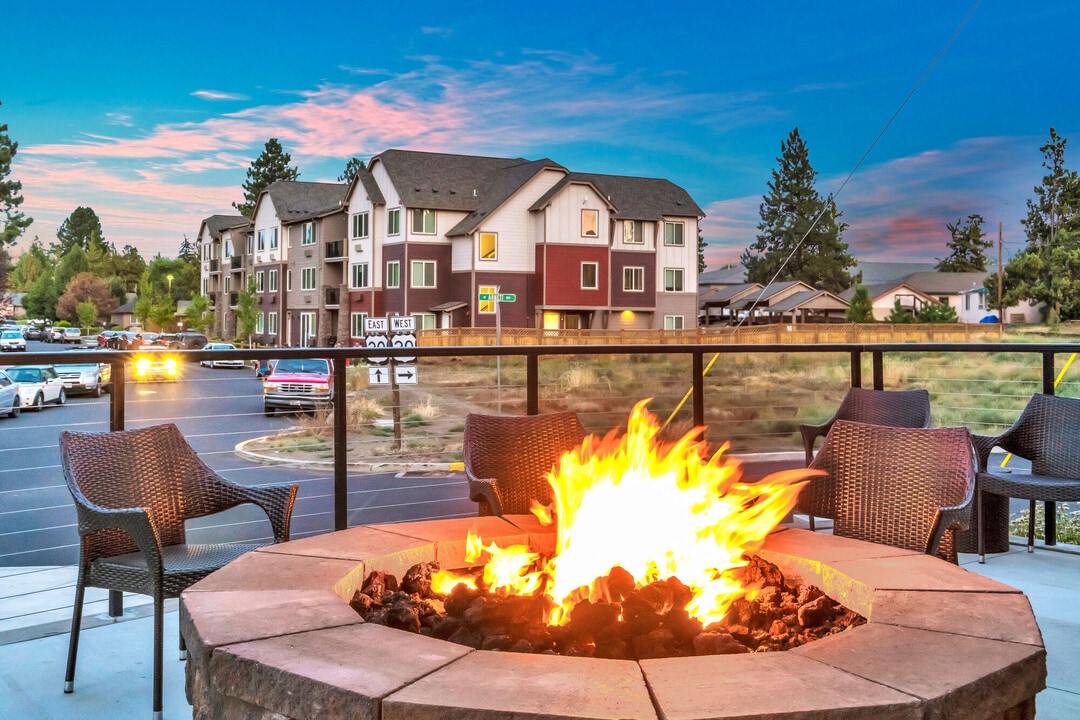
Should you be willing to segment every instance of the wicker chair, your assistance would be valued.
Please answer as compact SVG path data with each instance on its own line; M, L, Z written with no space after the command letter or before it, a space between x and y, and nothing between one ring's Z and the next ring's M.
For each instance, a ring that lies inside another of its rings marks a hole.
M1036 502L1080 501L1080 399L1065 398L1035 393L1012 428L997 436L973 436L979 460L977 484L976 514L980 528L991 511L987 509L998 498L1021 498L1030 500L1028 536L1028 552L1034 552L1034 524ZM995 446L1031 462L1030 470L989 468L989 454ZM978 551L981 563L985 561L984 533L980 533Z
M552 491L544 477L556 464L563 453L581 445L586 434L576 414L571 411L530 416L499 416L470 414L466 417L463 444L464 464L468 480L470 499L479 503L479 515L523 514L529 512L532 499L546 505L552 501Z
M799 430L802 436L805 450L805 463L808 467L813 459L813 452L816 439L827 434L835 421L842 420L904 428L928 428L930 423L930 404L928 390L884 391L851 387L835 413L829 421L819 425L800 425Z
M204 464L173 424L109 433L60 433L63 472L77 508L80 556L64 691L72 693L84 594L87 586L153 596L154 618L153 716L157 720L162 716L162 644L164 599L178 597L183 590L242 554L268 543L222 544L186 544L184 522L247 503L259 505L269 517L275 542L287 541L297 486L247 487L225 481ZM187 653L181 636L181 659Z
M975 481L975 455L967 428L911 429L841 421L834 424L811 467L825 471L828 475L813 477L801 495L831 496L826 516L834 518L834 534L927 553L957 563L953 533L970 525Z

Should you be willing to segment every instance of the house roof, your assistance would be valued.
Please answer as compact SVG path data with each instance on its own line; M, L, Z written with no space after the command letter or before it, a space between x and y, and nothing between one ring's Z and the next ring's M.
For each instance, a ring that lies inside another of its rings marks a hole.
M901 279L906 284L928 294L936 295L949 294L960 294L982 286L991 273L985 272L915 272Z
M279 219L284 223L296 222L313 218L324 213L342 208L348 185L339 183L322 183L277 180L263 191L269 195Z
M751 292L759 292L764 287L758 283L744 283L736 285L723 285L703 286L699 285L699 307L704 307L705 304L720 304L734 301Z
M913 273L934 271L935 263L905 262L887 262L859 261L851 271L852 277L862 273L862 283L868 286L888 283L897 281Z
M740 264L734 267L728 268L724 268L701 273L698 278L698 285L725 285L744 284L746 281L746 268Z
M837 306L845 307L849 304L841 298L825 290L804 290L795 293L769 306L766 310L771 313L782 313L800 309L821 308L838 309Z
M906 282L891 282L870 286L866 286L868 294L872 302L876 301L885 295L899 291L905 291L916 294L928 301L936 302L936 298ZM852 287L840 293L839 297L849 303L854 295L856 288Z
M424 152L391 149L373 157L368 167L381 163L404 205L408 207L471 212L480 209L484 200L482 192L496 174L503 169L530 162L522 158L499 158Z
M473 211L447 233L448 237L471 234L478 228L483 219L509 199L514 193L540 172L547 169L554 169L566 173L567 169L545 157L541 160L520 163L500 169L484 180L478 190L479 207Z
M613 210L613 216L618 219L658 221L666 217L704 217L704 213L684 189L665 179L579 173L569 174L536 201L530 210L540 210L547 206L556 195L568 184L585 183L592 185L602 197L606 199Z
M208 229L214 239L219 239L223 231L232 228L251 223L249 219L241 215L213 215L202 220L202 225ZM202 235L201 227L198 235Z

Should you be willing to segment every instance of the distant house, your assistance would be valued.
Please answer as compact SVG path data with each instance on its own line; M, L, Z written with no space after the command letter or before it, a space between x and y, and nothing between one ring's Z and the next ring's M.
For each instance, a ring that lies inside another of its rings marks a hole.
M913 286L902 282L890 282L866 286L873 308L873 316L875 321L886 321L889 317L898 301L901 308L915 315L928 305L937 304L937 299ZM853 287L841 292L840 297L850 303L857 288Z
M902 307L916 313L929 302L950 305L956 312L961 323L978 323L988 316L997 314L991 309L984 282L991 274L987 272L968 272L960 273L930 271L914 272L876 285L867 285L874 307L874 315L877 320L887 319L896 299L900 299ZM1040 322L1041 315L1037 307L1025 301L1017 306L1008 308L1006 312L1006 322L1017 323ZM841 295L849 300L854 292L853 287ZM904 266L912 264L895 264L881 263L877 265Z
M788 322L793 323L820 322L842 322L849 304L845 299L827 291L817 289L799 280L775 283L755 292L746 293L737 301L730 304L727 309L732 316L746 316L747 324Z

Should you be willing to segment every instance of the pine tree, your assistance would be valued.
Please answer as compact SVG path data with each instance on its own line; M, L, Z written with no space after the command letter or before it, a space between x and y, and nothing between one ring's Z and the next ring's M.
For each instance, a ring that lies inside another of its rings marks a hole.
M916 318L912 311L902 307L900 299L897 298L891 311L889 316L885 322L896 324L908 324L916 322Z
M245 217L251 217L260 193L276 180L294 181L301 175L297 168L289 166L291 155L285 152L276 138L271 138L266 143L262 153L250 166L243 186L245 202L241 204L233 203L233 207Z
M178 259L188 260L194 258L196 254L194 247L185 234L183 240L178 249Z
M986 253L992 246L992 241L985 238L985 233L981 230L985 219L979 214L968 215L967 221L958 220L956 224L946 224L952 238L947 244L947 248L951 251L949 257L939 261L935 268L938 272L985 272L987 268Z
M779 167L773 171L768 193L760 206L759 234L755 242L742 254L742 261L747 270L747 281L766 284L774 280L800 280L815 287L839 293L851 285L851 276L846 270L856 264L842 238L843 231L847 226L838 219L842 216L831 197L822 199L814 187L817 174L810 164L807 147L796 127L781 145L781 155L777 160Z
M337 177L338 182L342 182L351 183L358 172L365 169L365 162L354 156L348 161L342 174Z
M845 318L848 322L855 323L871 323L875 322L872 301L869 295L868 289L863 285L858 285L853 295L846 313Z
M0 246L13 244L22 233L33 221L18 209L25 199L21 194L22 183L8 179L11 171L11 163L17 151L18 143L12 140L7 133L8 127L6 123L0 123L0 222ZM0 293L5 289L0 286Z
M57 243L52 249L54 254L59 257L66 255L72 248L77 247L89 252L92 248L100 251L105 245L100 219L92 208L79 206L63 222L57 232Z
M940 324L947 323L958 323L959 319L956 310L949 303L937 303L935 304L926 304L916 315L916 321L920 323Z

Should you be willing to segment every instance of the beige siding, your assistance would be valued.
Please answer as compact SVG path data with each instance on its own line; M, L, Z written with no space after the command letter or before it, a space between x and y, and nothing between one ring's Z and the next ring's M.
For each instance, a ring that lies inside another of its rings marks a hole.
M268 195L265 195L259 204L253 219L254 225L253 237L256 243L255 264L285 261L288 256L287 248L288 244L283 237L280 220ZM273 251L269 250L271 230L278 230L278 248ZM265 233L266 243L266 249L260 253L257 248L258 235L261 230Z
M590 185L570 184L553 198L548 210L546 242L591 245L607 245L609 241L609 226L610 214L605 199L598 195ZM582 210L590 209L598 211L598 237L589 237L581 235L582 225Z
M537 236L530 227L534 213L529 212L530 207L565 175L561 172L547 170L540 173L528 182L483 221L471 244L468 262L476 264L459 268L456 253L454 270L467 270L473 267L479 271L518 272L533 272L535 268L535 244ZM479 232L492 232L497 234L497 259L493 261L479 259Z
M664 222L658 223L655 226L657 249L657 267L662 290L663 268L684 267L684 292L697 292L697 241L698 233L697 220L693 218L666 218L666 221L683 223L683 239L684 243L682 247L673 247L664 245Z

